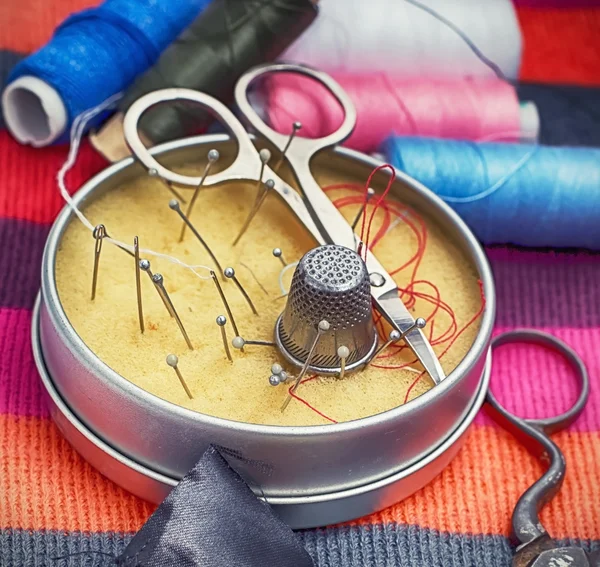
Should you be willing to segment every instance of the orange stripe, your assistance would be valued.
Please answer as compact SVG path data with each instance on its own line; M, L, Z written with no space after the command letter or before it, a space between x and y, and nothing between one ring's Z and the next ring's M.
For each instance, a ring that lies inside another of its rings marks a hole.
M540 463L506 432L496 427L475 426L471 430L464 447L452 463L436 480L408 499L382 512L362 519L358 524L388 523L393 522L416 525L454 533L509 534L511 514L518 499L525 489L537 479L543 470ZM600 539L600 433L565 433L557 434L554 438L564 452L567 462L567 474L561 493L541 512L542 523L553 537L560 538L570 537Z
M0 422L0 528L53 529L72 531L137 531L152 511L153 507L122 490L95 471L64 441L56 428L50 421L37 418L3 416ZM506 433L494 427L476 426L472 430L463 449L449 467L433 482L415 495L383 512L361 519L358 524L393 523L411 524L454 533L509 534L510 515L521 493L534 481L541 470L540 464ZM559 495L542 514L542 521L553 537L561 538L571 537L600 539L600 433L561 433L555 437L566 455L568 466L567 479Z
M0 48L25 53L29 53L39 48L49 40L54 30L66 17L72 13L97 4L96 0L54 0L50 1L30 0L13 1L9 0L1 0L0 5Z
M135 531L141 527L153 509L151 505L127 493L95 471L71 448L51 421L37 418L0 415L0 528L51 529L74 531Z

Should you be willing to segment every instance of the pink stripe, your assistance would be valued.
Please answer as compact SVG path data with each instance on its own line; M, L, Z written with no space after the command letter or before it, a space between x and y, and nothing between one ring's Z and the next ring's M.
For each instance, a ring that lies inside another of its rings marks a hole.
M33 359L30 341L31 319L31 311L24 309L1 308L0 313L0 413L25 416L36 416L45 417L49 415L44 401L42 384Z
M565 410L575 401L578 391L574 374L567 362L558 354L539 346L521 344L523 345L507 345L496 350L493 357L492 390L500 402L510 411L520 416L534 418L555 415ZM571 328L548 328L542 329L555 335L577 351L586 364L590 379L590 399L583 413L571 429L575 431L587 432L600 431L600 328L577 329ZM477 418L477 423L488 425L494 423L483 411ZM510 329L496 328L496 334Z

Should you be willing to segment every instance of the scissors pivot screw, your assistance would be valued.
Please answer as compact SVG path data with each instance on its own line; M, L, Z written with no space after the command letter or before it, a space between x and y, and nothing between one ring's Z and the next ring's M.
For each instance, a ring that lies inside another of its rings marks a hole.
M385 280L384 276L376 272L374 272L369 275L369 278L371 286L376 287L380 287L384 285L386 280Z

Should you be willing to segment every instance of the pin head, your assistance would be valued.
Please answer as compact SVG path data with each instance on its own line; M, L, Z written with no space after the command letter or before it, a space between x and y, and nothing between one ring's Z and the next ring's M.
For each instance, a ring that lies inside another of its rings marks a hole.
M282 256L282 250L279 248L274 248L272 252L273 256L278 258Z
M302 123L298 121L294 122L292 126L293 126L293 130L296 131L300 130L302 127Z
M330 327L330 323L326 320L321 320L318 325L318 327L321 332L325 332L329 331Z
M210 163L214 163L219 159L220 155L220 154L217 149L212 149L208 152L207 156L208 160Z
M269 382L271 386L277 386L279 385L281 381L279 376L277 375L271 375L269 379Z
M222 327L222 326L226 325L227 321L226 317L223 315L219 315L216 319L217 326L218 325Z
M417 318L415 322L416 327L420 329L424 328L426 325L426 320L423 318Z
M350 355L350 351L348 347L344 346L340 346L337 351L337 354L340 359L346 359Z
M158 176L158 172L155 168L152 168L148 169L148 175L152 177L154 177Z
M157 273L155 274L153 274L152 279L153 282L157 284L162 284L163 282L163 277L161 274Z
M398 341L401 337L402 336L400 332L398 330L394 329L389 333L389 340L393 342L394 342Z
M265 164L270 160L271 156L271 152L267 149L263 149L259 151L259 156L262 163Z
M179 201L175 199L171 199L169 202L169 207L173 210L178 210L180 207Z
M265 181L265 185L268 190L274 189L275 183L273 179L268 179Z
M232 341L232 346L237 349L241 349L243 348L245 344L245 340L241 337L240 336L236 336Z
M277 363L274 363L271 368L271 370L272 374L276 375L280 375L282 373L283 369L281 365Z
M288 376L287 372L283 371L279 374L280 383L284 383L287 381L288 377Z
M226 269L225 267L224 273L225 277L229 278L233 278L235 275L235 270L231 267L227 267Z
M169 354L166 358L166 363L173 368L176 368L178 364L178 359L177 355L173 354Z
M140 259L139 265L140 269L144 271L148 271L149 270L151 266L150 261L146 259L142 259L141 261Z

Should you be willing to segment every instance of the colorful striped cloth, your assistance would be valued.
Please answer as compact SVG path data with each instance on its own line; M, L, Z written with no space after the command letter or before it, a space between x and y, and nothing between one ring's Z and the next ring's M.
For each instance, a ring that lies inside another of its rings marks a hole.
M35 150L16 145L5 131L0 131L0 414L0 566L108 565L108 558L94 551L117 556L154 508L117 487L86 464L64 440L49 418L29 345L31 310L39 284L39 268L43 246L50 224L62 205L54 184L57 169L66 156L66 147ZM406 500L378 514L344 525L298 533L318 567L365 566L441 566L510 566L509 517L520 494L541 473L541 465L482 413L469 433L464 449L434 482ZM542 514L542 520L552 536L591 548L600 546L600 256L584 252L561 253L497 248L488 250L496 278L498 294L497 332L526 325L552 332L577 349L589 367L593 390L586 412L570 430L555 436L568 461L567 479L561 493ZM524 80L600 84L600 9L542 10L518 8L525 36ZM560 411L575 395L571 374L563 360L537 347L521 346L498 351L494 361L493 386L500 399L522 415L538 416ZM0 4L0 64L0 82L10 64L48 39L52 29L70 12L88 4L88 0L3 0ZM73 188L106 165L87 144L69 181Z

